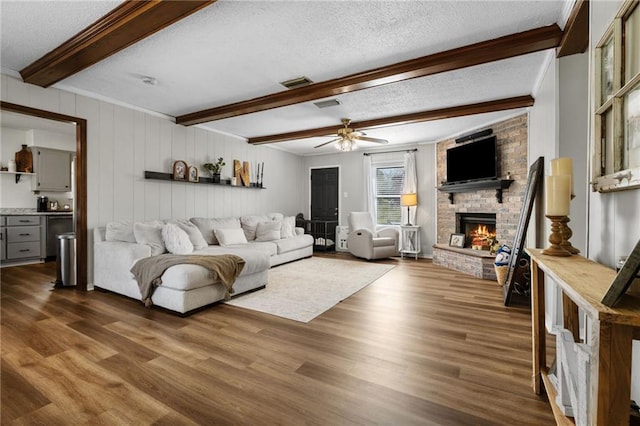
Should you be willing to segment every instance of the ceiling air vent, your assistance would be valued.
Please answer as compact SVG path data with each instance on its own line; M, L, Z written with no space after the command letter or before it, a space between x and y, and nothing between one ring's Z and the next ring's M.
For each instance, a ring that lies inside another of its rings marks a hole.
M326 108L336 106L342 104L336 99L328 99L330 100L326 100L313 103L319 108Z
M289 89L294 89L296 88L305 86L314 83L309 78L302 76L297 78L296 78L282 82L280 84Z

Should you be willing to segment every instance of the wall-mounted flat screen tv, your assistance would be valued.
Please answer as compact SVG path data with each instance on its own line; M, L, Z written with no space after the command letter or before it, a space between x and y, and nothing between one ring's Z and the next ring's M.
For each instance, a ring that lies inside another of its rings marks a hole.
M497 178L497 160L496 137L492 136L487 138L450 148L446 151L447 173L447 184L486 179L492 179Z

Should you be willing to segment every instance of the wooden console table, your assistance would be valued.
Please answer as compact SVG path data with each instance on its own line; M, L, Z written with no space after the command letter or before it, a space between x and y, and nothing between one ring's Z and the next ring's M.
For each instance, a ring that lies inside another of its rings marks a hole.
M599 303L616 275L614 270L580 256L560 257L542 255L540 249L526 248L527 253L531 256L533 364L533 388L536 394L540 394L544 387L547 391L557 424L569 424L569 419L562 414L555 401L555 390L549 380L545 344L545 303L544 280L546 275L553 279L562 290L564 327L572 332L575 340L579 341L578 309L582 309L590 320L590 345L592 349L590 380L589 411L590 425L629 425L632 348L632 339L640 337L640 297L625 294L614 309Z

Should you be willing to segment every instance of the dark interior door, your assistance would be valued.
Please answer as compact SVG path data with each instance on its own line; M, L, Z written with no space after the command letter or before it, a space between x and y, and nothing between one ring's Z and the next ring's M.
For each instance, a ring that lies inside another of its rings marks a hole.
M337 166L332 168L314 169L311 170L311 220L338 220L338 181L339 179Z

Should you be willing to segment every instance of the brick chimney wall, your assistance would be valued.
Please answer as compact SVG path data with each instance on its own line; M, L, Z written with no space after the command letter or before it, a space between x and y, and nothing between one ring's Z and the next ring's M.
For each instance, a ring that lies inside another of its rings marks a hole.
M454 204L450 204L448 193L439 191L437 197L437 244L449 244L450 233L455 233L455 213L466 212L496 213L496 232L498 241L502 244L512 245L520 216L526 184L528 176L527 153L528 134L527 127L527 115L523 114L508 120L488 126L477 131L492 128L497 139L498 177L506 180L508 172L514 181L509 188L503 191L503 201L501 205L496 199L494 189L460 193L454 193ZM437 182L446 181L446 149L455 146L455 138L437 142Z

